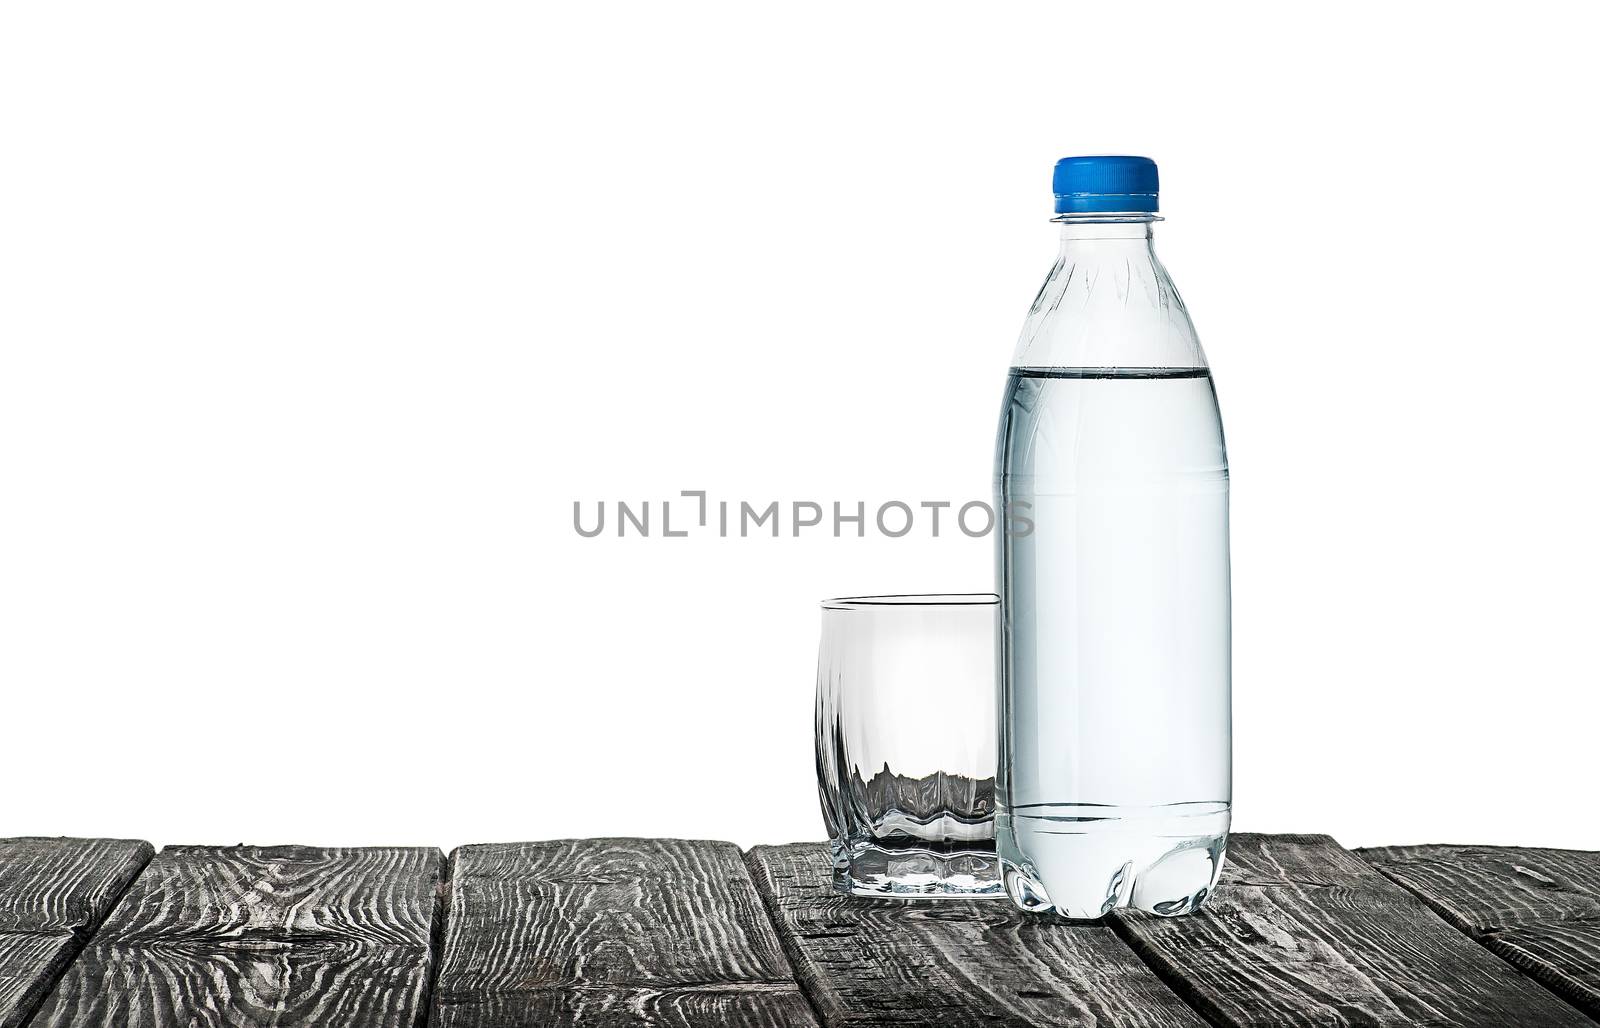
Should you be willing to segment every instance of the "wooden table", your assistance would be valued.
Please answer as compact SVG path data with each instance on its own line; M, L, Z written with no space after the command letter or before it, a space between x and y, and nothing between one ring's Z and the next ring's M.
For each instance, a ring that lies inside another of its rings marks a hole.
M496 1028L533 1025L878 1026L1056 1025L1069 1026L1588 1026L1600 1019L1600 853L1438 845L1347 851L1325 836L1234 836L1223 881L1202 914L1171 919L1126 912L1092 924L1022 916L1003 901L866 901L833 895L823 846L811 843L740 850L729 843L609 839L462 846L449 857L428 848L169 847L156 854L146 842L66 839L0 839L0 1026L275 1026Z

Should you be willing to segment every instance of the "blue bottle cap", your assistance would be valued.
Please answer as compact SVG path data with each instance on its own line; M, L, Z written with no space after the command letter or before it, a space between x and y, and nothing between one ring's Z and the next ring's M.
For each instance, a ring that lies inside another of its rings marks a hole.
M1079 156L1060 159L1055 165L1053 181L1056 214L1158 211L1159 180L1156 164L1148 158L1135 156Z

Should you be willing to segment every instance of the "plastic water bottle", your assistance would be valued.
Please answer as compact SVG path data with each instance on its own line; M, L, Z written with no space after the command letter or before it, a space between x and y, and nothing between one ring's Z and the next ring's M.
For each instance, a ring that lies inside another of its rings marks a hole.
M1053 182L1062 247L1024 326L1010 374L997 443L996 498L1008 529L997 537L1004 616L996 838L1009 896L1021 908L1089 919L1126 905L1169 916L1197 909L1216 882L1224 856L1231 811L1230 609L1227 458L1211 374L1187 312L1151 243L1159 196L1156 164L1142 157L1073 157L1058 161Z

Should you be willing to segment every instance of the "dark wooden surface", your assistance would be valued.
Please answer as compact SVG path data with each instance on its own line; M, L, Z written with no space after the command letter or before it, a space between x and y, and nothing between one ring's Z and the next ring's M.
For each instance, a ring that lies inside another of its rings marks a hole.
M1415 894L1453 925L1590 1014L1600 1020L1600 853L1568 850L1461 846L1418 846L1363 850L1359 854L1400 885Z
M1292 1028L1305 1025L1370 1026L1444 1025L1483 1028L1527 1025L1592 1027L1584 1016L1435 916L1417 899L1326 836L1231 836L1223 879L1201 913L1172 919L1127 912L1114 917L1118 930L1166 981L1215 1024L1239 1028Z
M31 1022L44 1028L153 1028L228 1026L387 1028L422 1024L431 965L432 937L444 860L437 849L323 849L291 847L168 847L148 864Z
M1017 914L1003 901L881 901L833 895L825 846L808 843L740 851L729 843L615 839L465 846L446 862L436 849L172 846L153 857L146 843L93 840L0 840L0 1028L296 1028L631 1026L926 1028L1033 1025L1138 1028L1361 1026L1572 1028L1600 1023L1600 853L1459 846L1394 847L1352 853L1323 836L1233 836L1223 880L1200 914L1168 919L1124 911L1096 924Z
M496 1028L526 1025L811 1025L814 1021L738 850L730 843L663 840L605 839L463 847L453 854L448 925L434 999L435 1023L443 1028Z
M49 989L77 955L83 943L101 923L115 901L153 855L149 843L131 841L24 838L0 840L0 1028L13 1028L25 1024Z
M860 900L833 892L827 850L817 843L753 848L747 859L791 959L826 1026L904 1026L908 1028L958 1028L993 1025L1122 1026L1129 1028L1203 1028L1203 1023L1104 923L1070 924L1021 914L1003 900Z

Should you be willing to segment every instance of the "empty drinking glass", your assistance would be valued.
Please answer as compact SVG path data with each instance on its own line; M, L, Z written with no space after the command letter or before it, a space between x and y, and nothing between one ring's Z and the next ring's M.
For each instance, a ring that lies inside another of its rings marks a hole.
M996 764L996 641L999 598L991 593L839 598L824 601L816 706L816 750L821 804L832 844L835 889L856 895L1001 896L1003 891L994 844L994 791Z

